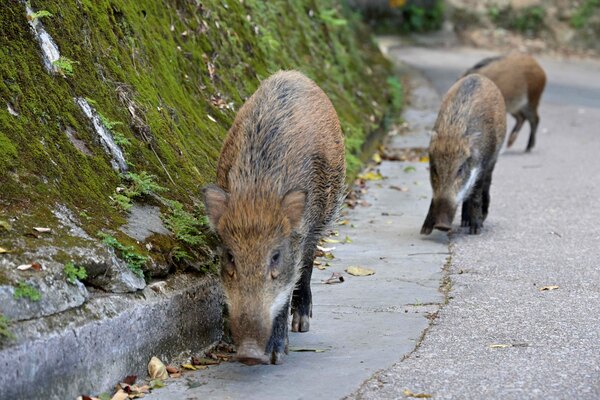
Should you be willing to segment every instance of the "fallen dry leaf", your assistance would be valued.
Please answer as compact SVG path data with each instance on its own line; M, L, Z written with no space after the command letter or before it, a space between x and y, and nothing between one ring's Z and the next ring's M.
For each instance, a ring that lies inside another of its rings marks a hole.
M151 359L148 365L148 371L151 379L163 379L163 380L168 378L168 374L165 366L160 359L154 356Z
M550 286L545 286L540 288L539 290L542 291L549 291L559 289L559 286L557 285L548 285Z
M0 247L0 254L8 253L10 251L2 247Z
M131 376L127 376L122 380L122 384L123 383L130 385L134 385L137 379L137 376L135 375L129 375Z
M125 400L129 398L129 396L124 390L120 389L112 396L111 400Z
M17 269L23 271L27 270L31 268L32 268L32 264L24 264L17 266Z
M183 369L195 371L196 370L202 369L206 369L208 367L204 366L195 366L191 364L182 364L181 366Z
M333 244L340 243L340 240L335 239L331 239L328 238L324 239L323 238L322 242L327 243L331 243Z
M375 274L374 270L357 266L353 266L346 268L346 272L351 275L356 276L367 276Z
M388 188L395 190L397 190L403 192L407 192L408 190L408 188L398 186L394 185L392 185Z
M369 171L358 175L358 178L361 179L369 181L375 181L384 179L383 175L378 171Z
M43 269L42 265L41 264L37 262L33 262L32 264L31 262L31 268L37 271L39 271Z
M422 156L419 158L419 162L421 162L425 163L429 162L429 157L427 156Z
M408 397L417 398L430 398L434 397L430 394L422 393L415 393L409 390L410 389L405 389L403 392L404 395Z
M325 284L335 284L342 283L344 282L344 278L341 274L337 272L333 272L330 278L327 279L322 281Z
M199 357L192 357L192 365L197 366L218 365L219 363L218 361L211 358Z
M488 346L491 348L505 348L512 347L512 345L510 344L492 344Z
M322 247L318 245L317 244L317 249L325 253L327 252L331 252L331 251L335 250L335 247Z
M328 350L326 349L308 348L296 347L289 347L289 351L294 352L311 352L320 353L325 352Z
M328 260L332 260L336 257L331 253L326 253L323 257Z
M41 233L49 233L51 232L51 228L43 227L34 227L33 229L38 232Z
M380 164L382 161L381 155L378 153L374 153L371 159L377 164Z
M352 241L350 237L346 235L343 241L341 242L344 243L352 243Z
M341 222L340 220L338 224L341 225L349 225L349 221L347 220L342 220Z
M170 374L172 374L180 372L178 368L170 365L166 366L166 371Z

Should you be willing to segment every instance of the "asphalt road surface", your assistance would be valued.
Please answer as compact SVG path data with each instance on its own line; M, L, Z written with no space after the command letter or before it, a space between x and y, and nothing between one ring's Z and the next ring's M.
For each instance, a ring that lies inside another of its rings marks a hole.
M450 270L452 285L448 304L442 308L416 350L392 367L380 371L350 397L364 399L388 399L405 398L409 395L430 395L435 399L600 399L600 62L539 59L548 74L548 82L540 110L541 121L534 150L529 154L523 153L529 133L528 124L524 127L516 144L500 156L493 178L490 213L480 236L470 236L457 231L451 235L452 260ZM392 58L400 59L421 70L440 94L444 93L463 71L491 53L466 49L396 48L388 50ZM552 285L555 290L541 290ZM514 120L509 117L509 129Z

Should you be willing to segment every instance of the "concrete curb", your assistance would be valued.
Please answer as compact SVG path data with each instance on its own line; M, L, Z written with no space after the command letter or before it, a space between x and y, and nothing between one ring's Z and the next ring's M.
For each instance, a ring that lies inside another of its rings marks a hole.
M0 399L73 399L82 394L111 392L114 385L128 375L147 376L147 362L154 355L166 362L175 358L184 350L194 353L203 351L221 338L223 295L215 277L199 277L192 275L176 275L162 283L151 285L142 292L128 295L109 295L97 293L82 307L49 317L20 323L11 327L17 341L0 350Z

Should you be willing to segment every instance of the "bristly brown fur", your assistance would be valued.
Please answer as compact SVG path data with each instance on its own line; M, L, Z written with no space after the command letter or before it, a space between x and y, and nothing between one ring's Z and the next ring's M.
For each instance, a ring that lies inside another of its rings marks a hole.
M484 60L489 62L481 62L466 72L464 76L474 73L481 74L492 80L499 88L504 98L507 112L511 114L516 120L516 124L510 135L508 144L509 148L514 142L525 120L529 120L531 131L527 152L534 147L537 127L539 123L538 107L546 82L546 75L544 71L533 57L525 53L514 51L503 56Z
M262 348L272 358L272 362L278 362L283 351L283 336L287 342L287 318L291 291L298 282L293 304L295 330L308 330L308 318L311 306L310 277L316 244L326 229L336 218L344 191L345 171L344 142L336 112L326 94L312 81L297 71L285 71L277 73L265 80L239 111L224 143L217 169L217 187L206 187L205 194L207 213L226 250L223 263L223 282L228 300L232 332L237 345L241 345L246 358L256 358L257 348ZM282 259L279 266L273 267L270 262L279 253Z

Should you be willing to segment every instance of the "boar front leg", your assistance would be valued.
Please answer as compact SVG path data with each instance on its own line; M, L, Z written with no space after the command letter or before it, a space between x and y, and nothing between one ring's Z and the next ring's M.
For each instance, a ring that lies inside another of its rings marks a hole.
M470 215L470 211L471 205L469 199L467 199L463 202L462 206L461 217L461 227L466 227L470 226L470 219L471 221Z
M427 235L431 234L435 223L435 219L433 207L433 199L432 199L426 218L423 224L421 229L420 234Z
M273 326L271 336L267 345L265 354L270 355L271 363L274 364L282 364L283 360L284 354L288 354L288 335L289 313L289 306L281 308L282 309L273 322Z
M312 317L312 295L310 285L314 260L316 251L316 242L312 241L305 245L305 249L302 259L302 265L301 276L297 287L294 291L292 298L292 307L291 311L293 316L292 321L292 332L309 332L310 324L309 318Z
M469 205L469 234L480 234L483 220L482 206L483 198L483 179L480 179L476 184L470 196L467 201Z
M492 178L492 170L485 176L482 191L482 224L487 217L489 209L490 199L490 190Z

